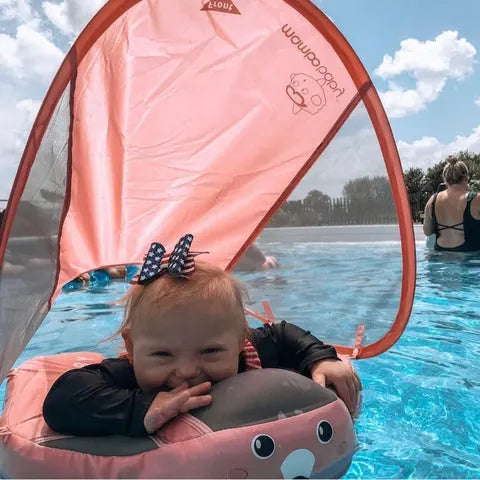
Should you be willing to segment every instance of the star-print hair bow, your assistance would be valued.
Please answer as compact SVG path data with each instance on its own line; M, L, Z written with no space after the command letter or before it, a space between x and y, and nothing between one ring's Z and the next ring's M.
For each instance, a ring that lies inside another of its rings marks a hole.
M139 274L135 276L131 283L134 284L146 285L156 279L165 274L175 277L185 277L193 272L195 268L194 257L200 254L209 252L190 252L190 248L193 240L193 234L187 234L179 240L171 254L166 254L166 250L162 244L157 242L152 243L144 259L144 263Z

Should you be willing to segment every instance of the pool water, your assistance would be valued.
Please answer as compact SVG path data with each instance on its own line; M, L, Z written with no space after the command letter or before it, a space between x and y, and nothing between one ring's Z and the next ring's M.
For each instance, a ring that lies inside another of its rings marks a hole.
M363 382L363 410L356 424L359 445L351 467L344 478L480 478L480 366L478 360L480 344L478 280L480 276L480 256L464 254L440 254L428 251L423 245L417 244L418 271L416 297L410 322L400 341L388 352L377 358L359 361L355 363ZM398 307L400 264L399 245L394 243L339 244L270 242L261 244L264 250L278 257L282 264L280 271L239 275L250 291L252 308L259 310L261 300L268 299L277 316L310 329L321 338L351 344L357 324L366 324L368 342L376 340L385 333ZM111 302L124 294L129 285L117 281L104 286L62 294L17 363L38 355L81 350L98 351L107 356L116 356L121 348L119 341L98 344L115 330L121 321L122 309ZM0 387L0 400L3 404L5 384Z

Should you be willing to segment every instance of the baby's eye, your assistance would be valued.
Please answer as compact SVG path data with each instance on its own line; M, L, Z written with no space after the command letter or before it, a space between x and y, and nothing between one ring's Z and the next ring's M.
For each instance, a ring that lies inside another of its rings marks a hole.
M209 347L211 348L207 348L203 350L202 349L202 354L212 354L217 353L222 351L224 350L220 347Z
M152 353L153 356L164 357L168 357L172 356L170 352L164 351L157 351Z

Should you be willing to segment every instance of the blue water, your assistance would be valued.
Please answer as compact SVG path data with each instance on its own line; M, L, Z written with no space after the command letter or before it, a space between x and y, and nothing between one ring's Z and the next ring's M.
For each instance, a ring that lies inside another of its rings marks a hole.
M480 478L480 365L478 359L480 344L478 280L480 276L480 256L460 254L438 254L427 251L422 245L417 245L418 274L415 302L409 325L399 342L388 352L377 358L355 362L365 387L363 409L356 425L359 444L353 463L345 478ZM333 341L342 340L351 345L356 325L366 324L366 340L374 341L384 334L398 307L400 265L399 246L393 243L345 244L327 244L294 242L288 245L276 242L261 245L267 252L278 257L283 265L280 271L239 275L250 290L252 306L258 309L260 300L269 299L277 316L311 329L320 337ZM116 355L121 347L118 342L97 344L116 329L121 319L121 309L111 303L125 292L127 285L118 281L86 291L74 291L61 296L17 363L36 355L79 350L95 350L107 355ZM4 395L4 384L0 390L0 402Z

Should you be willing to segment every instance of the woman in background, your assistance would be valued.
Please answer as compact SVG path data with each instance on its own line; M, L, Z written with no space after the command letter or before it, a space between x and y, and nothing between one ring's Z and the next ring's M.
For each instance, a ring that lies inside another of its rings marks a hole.
M449 157L443 171L443 178L446 185L446 189L431 196L426 205L423 228L425 235L429 236L435 233L435 251L475 251L480 250L480 195L473 192L468 192L469 174L467 167L464 162L460 161L453 157Z

